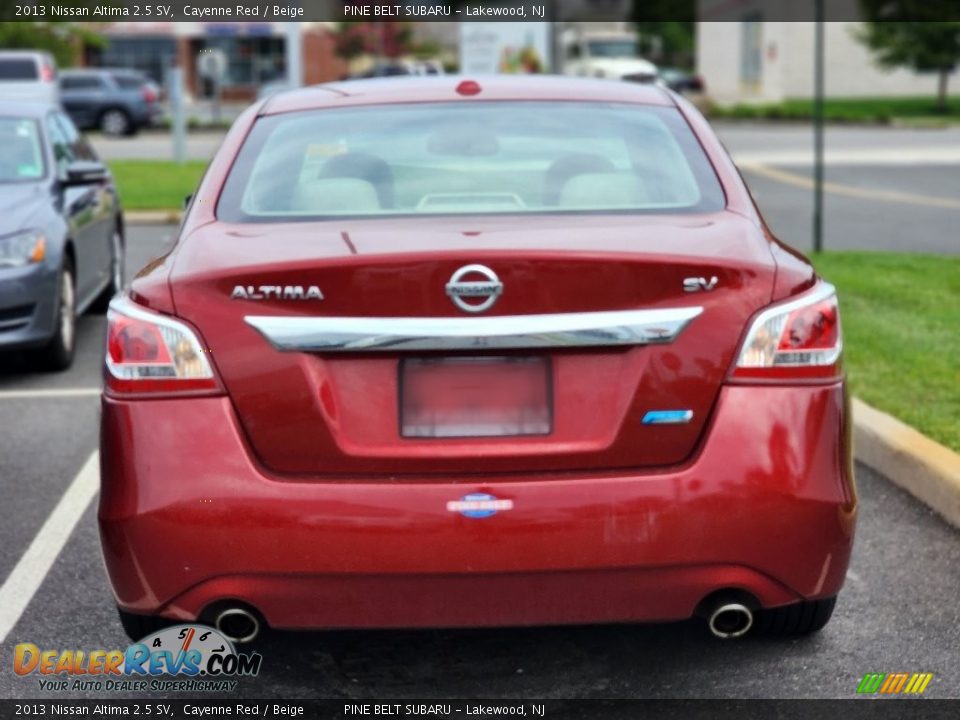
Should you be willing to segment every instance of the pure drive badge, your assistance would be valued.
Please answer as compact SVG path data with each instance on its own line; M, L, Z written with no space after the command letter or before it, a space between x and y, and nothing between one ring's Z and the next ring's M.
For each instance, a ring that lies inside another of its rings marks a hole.
M457 512L465 517L478 519L493 516L499 511L513 509L513 501L509 499L500 499L486 493L470 493L457 500L447 502L447 510L451 512Z
M231 294L231 299L258 300L271 299L294 300L323 300L324 296L318 286L312 285L308 286L296 285L271 285L249 286L236 285Z

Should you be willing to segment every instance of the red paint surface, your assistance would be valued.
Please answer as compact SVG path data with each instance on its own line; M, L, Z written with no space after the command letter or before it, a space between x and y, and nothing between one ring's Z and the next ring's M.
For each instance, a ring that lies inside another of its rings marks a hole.
M325 481L283 478L263 469L244 442L229 401L223 397L149 402L104 400L100 519L105 559L119 604L130 610L194 618L209 602L236 597L251 602L276 626L354 626L455 625L683 618L711 591L729 587L743 588L770 605L835 594L843 583L853 538L855 511L849 450L845 443L847 418L841 385L821 387L728 387L722 391L708 441L689 463L665 471L490 475L477 462L445 478L344 477ZM446 510L446 502L480 491L513 501L513 508L486 519L470 519ZM466 604L439 601L449 593L471 598Z
M133 281L133 300L182 318L198 331L226 393L220 396L175 399L106 397L103 403L101 525L104 553L117 601L126 610L191 619L216 600L243 599L280 627L346 627L521 624L684 618L712 591L740 587L768 606L836 594L842 584L851 549L856 510L843 384L834 378L729 383L730 371L752 316L773 301L801 292L815 281L810 263L771 237L733 165L706 123L686 102L678 102L714 166L728 200L725 212L694 216L491 216L351 220L234 226L216 221L214 210L223 180L257 113L387 102L437 101L468 102L448 79L342 84L281 95L251 108L236 122L205 176L174 249ZM456 268L477 262L491 266L506 290L486 316L699 306L705 309L671 345L549 352L553 430L549 435L500 438L402 439L398 427L398 354L339 356L277 352L243 320L245 314L462 317L442 289ZM484 80L483 100L524 98L672 104L674 98L656 88L609 82L503 79ZM319 285L323 302L232 301L234 284ZM481 520L447 511L446 504L474 491L513 501L513 508ZM690 424L645 426L640 421L648 410L693 409ZM684 277L718 277L713 292L683 293Z

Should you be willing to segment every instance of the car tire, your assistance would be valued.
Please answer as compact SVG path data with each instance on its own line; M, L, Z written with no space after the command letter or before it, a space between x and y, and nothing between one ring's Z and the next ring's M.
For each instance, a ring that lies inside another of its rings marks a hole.
M173 624L173 621L167 619L159 616L151 615L145 615L130 613L123 610L118 607L117 610L123 630L132 641L138 641L147 636Z
M73 360L76 342L76 295L74 267L72 261L66 257L58 277L57 309L54 334L50 341L38 351L40 364L44 369L52 371L62 371L70 367Z
M757 621L757 630L761 633L773 636L795 636L812 634L822 629L830 621L836 602L836 596L818 600L804 601L781 607L765 609L760 612Z
M131 118L127 112L121 108L109 108L101 114L99 121L100 130L106 135L116 137L126 136L132 134L134 130L134 125Z
M122 291L124 286L125 270L125 242L119 228L115 229L111 238L111 249L110 282L94 302L90 311L98 315L106 312L112 298Z

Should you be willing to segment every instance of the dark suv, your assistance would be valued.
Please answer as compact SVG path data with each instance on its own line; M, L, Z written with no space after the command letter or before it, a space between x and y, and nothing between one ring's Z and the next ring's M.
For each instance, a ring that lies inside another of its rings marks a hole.
M139 128L153 124L158 120L162 112L159 103L159 89L148 77L135 71L119 69L62 70L59 80L62 104L76 125L82 129L98 128L107 135L119 136L134 134Z

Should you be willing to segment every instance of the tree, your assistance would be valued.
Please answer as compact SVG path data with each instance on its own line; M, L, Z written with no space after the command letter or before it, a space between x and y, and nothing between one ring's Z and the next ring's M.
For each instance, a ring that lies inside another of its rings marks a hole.
M362 55L373 55L378 57L397 58L412 51L412 25L407 22L368 22L347 21L339 23L336 44L336 51L339 56L347 60L351 60Z
M905 67L918 71L934 71L938 73L938 91L936 107L938 112L947 113L948 85L949 77L960 59L960 22L936 20L945 17L956 17L958 0L860 0L865 21L857 36L874 54L879 64L887 68Z
M659 38L662 56L658 60L677 65L688 65L692 63L695 39L696 0L633 0L630 12L630 16L640 36L642 48L646 45L650 38Z
M102 46L106 42L101 36L91 30L89 24L85 26L80 23L62 22L0 22L0 48L9 49L24 49L43 50L51 53L59 66L72 66L77 49L84 45Z

